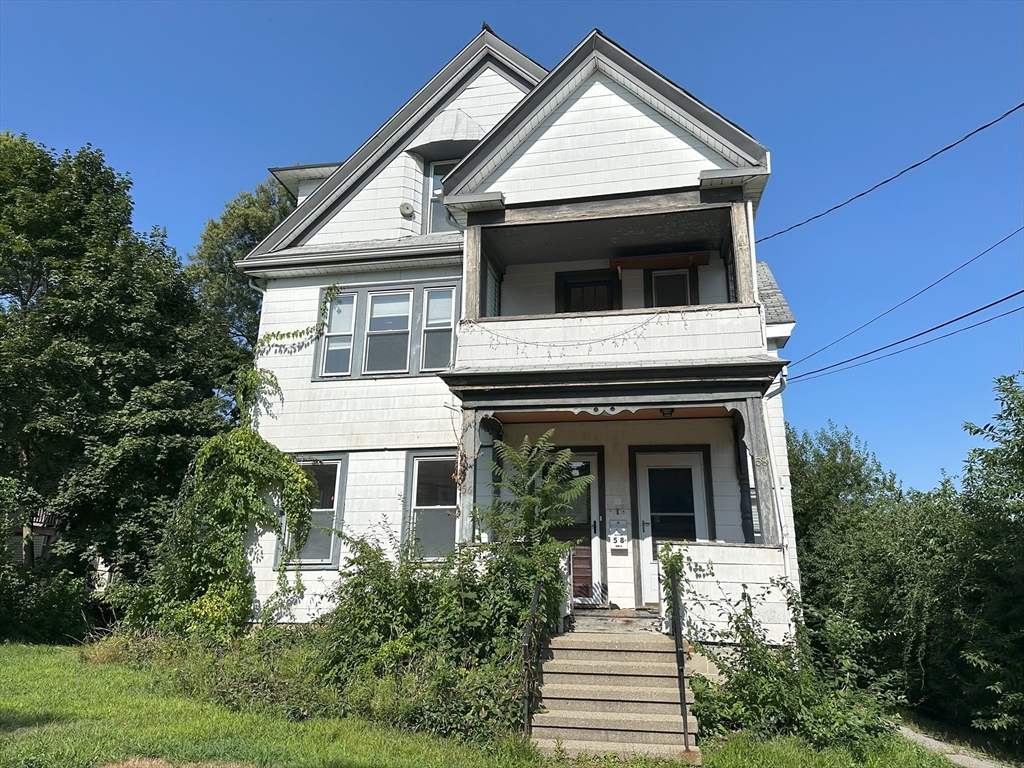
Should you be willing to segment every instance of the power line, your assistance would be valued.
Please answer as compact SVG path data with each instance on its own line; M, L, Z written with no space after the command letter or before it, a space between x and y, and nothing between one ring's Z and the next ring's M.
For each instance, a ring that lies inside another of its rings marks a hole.
M1024 289L1022 289L977 309L918 333L867 352L830 365L801 374L788 381L792 383L806 377L842 366L912 340L977 314L992 307L1024 294Z
M837 373L843 372L912 350L955 335L968 330L981 326L998 319L1015 313L1024 311L1024 306L1008 311L979 322L951 332L887 354L842 368L829 371L808 377L803 376L799 377L799 381L808 381ZM789 383L797 382L796 378Z
M1016 230L993 245L968 260L921 290L837 339L800 359L791 364L791 368L813 357L846 339L921 295L980 258L1022 231L1024 227L1020 227Z
M905 168L894 175L876 184L870 188L818 214L791 226L755 241L755 243L761 243L796 229L840 209L862 197L895 180L908 172L917 168L957 146L973 136L994 125L1024 107L1024 101L995 119L973 130L958 140L940 149L924 159Z

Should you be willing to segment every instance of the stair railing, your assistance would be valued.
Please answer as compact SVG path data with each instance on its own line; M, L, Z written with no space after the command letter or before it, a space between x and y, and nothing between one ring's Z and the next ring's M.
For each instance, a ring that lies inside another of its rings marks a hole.
M524 629L522 646L524 670L524 678L525 686L523 708L523 732L528 738L531 732L531 713L534 689L536 681L536 663L535 632L536 618L542 585L540 581L536 581L534 588L530 610Z
M686 652L682 632L682 612L679 588L679 573L676 565L672 564L669 568L669 588L671 604L671 621L675 647L681 713L682 717L685 751L690 752L690 736L686 696L685 667Z

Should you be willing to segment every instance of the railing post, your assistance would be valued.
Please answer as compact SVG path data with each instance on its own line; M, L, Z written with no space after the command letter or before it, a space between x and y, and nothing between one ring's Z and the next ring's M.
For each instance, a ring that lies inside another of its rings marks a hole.
M673 563L669 569L669 584L672 607L672 628L675 644L679 693L684 737L685 750L690 752L690 739L686 695L685 670L685 650L682 635L681 601L679 595L679 578L678 567Z
M533 687L534 666L533 659L533 639L536 615L542 586L539 581L535 583L529 614L524 631L523 642L523 653L525 688L523 718L523 731L528 738L531 733L531 711Z

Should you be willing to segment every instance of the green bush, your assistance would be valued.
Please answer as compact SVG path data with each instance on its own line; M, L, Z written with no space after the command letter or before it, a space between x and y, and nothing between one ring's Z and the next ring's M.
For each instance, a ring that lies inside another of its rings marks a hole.
M720 683L695 674L691 682L695 695L694 711L703 739L719 737L741 730L757 737L798 736L818 749L841 747L861 755L894 732L893 714L896 702L887 683L858 661L870 636L854 622L834 614L804 616L797 594L787 582L779 581L772 585L785 595L796 632L780 644L771 642L757 612L766 595L752 595L745 589L736 601L724 603L725 629L716 629L710 625L697 628L700 650L715 662L723 678ZM674 569L681 577L680 591L692 601L700 600L688 579L697 567L683 552L673 552L667 546L661 556L666 575Z
M47 643L66 643L81 640L98 619L97 601L90 597L88 580L56 565L46 563L33 567L10 563L0 563L0 641Z

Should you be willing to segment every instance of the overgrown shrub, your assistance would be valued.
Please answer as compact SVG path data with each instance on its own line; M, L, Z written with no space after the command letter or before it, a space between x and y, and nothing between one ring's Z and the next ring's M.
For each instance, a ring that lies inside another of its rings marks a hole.
M894 732L893 713L896 702L888 686L858 660L869 637L857 624L836 614L817 615L807 624L795 590L782 580L772 586L785 594L796 632L780 644L771 642L757 611L766 594L751 595L745 588L738 600L724 602L725 629L700 625L697 634L704 639L699 649L714 661L724 679L719 683L697 674L691 679L695 695L694 713L700 723L701 738L722 737L734 731L745 731L758 737L799 736L817 748L844 747L860 755ZM681 575L680 590L690 602L701 600L688 581L695 564L683 553L666 547L661 556L666 575L673 569Z
M82 639L99 616L96 601L91 597L87 579L52 563L46 563L33 567L12 563L0 563L0 642L7 641L42 643L67 643Z

